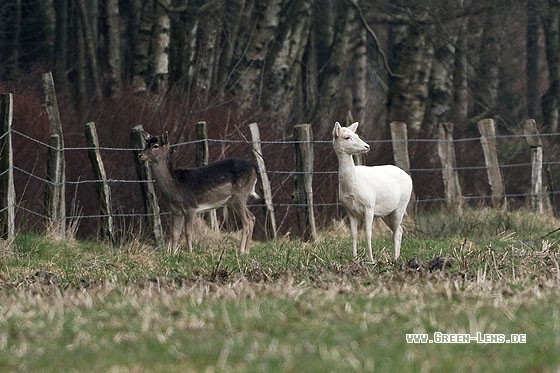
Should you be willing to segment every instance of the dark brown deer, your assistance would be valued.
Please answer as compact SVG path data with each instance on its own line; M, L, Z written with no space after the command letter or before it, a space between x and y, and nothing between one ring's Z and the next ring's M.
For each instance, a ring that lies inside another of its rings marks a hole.
M240 216L242 223L242 234L240 250L241 254L248 254L255 222L255 216L247 209L247 201L250 195L259 198L254 189L257 179L257 166L252 161L236 158L227 158L202 167L187 169L174 168L170 159L171 152L167 131L160 136L153 136L143 131L143 135L146 142L145 148L139 154L140 160L150 162L154 178L165 200L172 215L172 249L177 250L182 230L184 225L186 241L190 252L192 252L192 238L195 213L211 210L227 204Z

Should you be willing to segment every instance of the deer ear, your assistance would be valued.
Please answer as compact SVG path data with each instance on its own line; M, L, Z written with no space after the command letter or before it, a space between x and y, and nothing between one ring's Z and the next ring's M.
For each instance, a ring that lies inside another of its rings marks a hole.
M359 122L355 122L353 123L349 126L347 127L354 132L356 132L357 128L359 124Z
M145 131L143 130L142 129L141 134L145 141L148 141L151 137L151 135Z
M166 131L161 135L162 141L162 145L168 145L168 131Z
M335 138L339 137L340 133L341 127L340 123L337 121L334 126L333 131L333 137Z

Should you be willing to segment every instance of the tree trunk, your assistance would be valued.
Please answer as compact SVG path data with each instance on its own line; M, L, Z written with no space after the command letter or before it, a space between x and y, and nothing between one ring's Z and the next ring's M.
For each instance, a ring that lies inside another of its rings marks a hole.
M0 28L0 40L4 39L4 47L0 46L0 60L2 61L0 71L7 76L12 76L17 75L19 71L20 45L22 21L22 0L14 0L11 5L5 5L6 10L2 9L8 14L1 14L3 24Z
M430 77L429 91L430 103L424 123L423 133L423 137L428 138L435 138L439 130L440 123L451 121L453 97L453 67L455 60L455 47L457 38L452 36L453 29L445 29L447 36L443 45L439 46L435 52L435 57L433 61Z
M314 117L316 122L320 127L313 131L320 137L325 137L330 131L331 127L331 123L341 97L342 87L342 81L345 76L345 72L351 61L351 56L349 52L349 39L353 24L355 12L351 7L341 6L336 9L336 22L333 20L332 26L334 30L334 34L330 48L330 54L328 58L320 57L323 52L322 47L319 48L318 53L319 72L318 77L318 89L319 95ZM322 40L321 44L325 42L327 40ZM325 65L320 65L322 61Z
M248 109L252 102L259 105L262 97L262 81L261 77L271 42L275 40L275 33L280 22L282 0L262 0L256 2L255 8L253 12L254 22L250 23L254 26L249 32L250 37L246 46L241 47L246 51L239 61L239 67L236 72L234 80L236 84L234 88L234 96L238 98L242 109Z
M539 30L538 19L538 15L536 9L536 0L527 0L527 21L526 40L527 62L526 74L527 76L527 117L539 121L538 111L539 89L539 79L538 54L538 34Z
M353 80L352 85L352 108L354 121L357 121L363 124L365 117L365 111L367 99L367 67L368 63L367 58L367 50L366 45L367 41L365 28L361 27L357 31L356 37L354 41L355 45L352 63Z
M84 38L82 17L80 17L80 10L76 7L74 7L74 17L72 17L72 21L74 24L77 31L74 35L75 36L74 45L75 49L74 51L76 60L75 63L75 74L72 75L73 79L74 87L73 87L76 93L75 98L75 104L79 109L83 109L87 101L87 61L85 48L85 42Z
M318 108L319 102L319 98L317 90L319 85L318 80L319 73L323 68L322 64L329 59L329 52L334 36L334 12L333 5L331 0L326 0L322 1L315 1L313 5L312 13L312 23L309 41L309 45L305 57L306 61L304 75L304 98L305 106L314 109ZM314 122L312 114L308 113L309 114L305 121L310 122Z
M56 42L57 14L54 3L54 0L44 0L40 2L42 20L44 24L45 51L47 64L49 70L53 70L56 63L56 57L55 50Z
M56 64L55 75L55 81L58 88L59 92L67 93L69 92L68 79L67 75L68 71L68 47L69 7L68 0L54 0L56 9L56 29L55 60Z
M496 19L501 15L494 13L489 13L485 21L482 37L479 58L480 73L478 75L478 89L475 93L477 98L473 109L477 117L477 121L482 119L494 117L496 113L499 92L501 51L501 47L500 43L501 37L500 26Z
M124 21L122 25L124 29L121 34L123 50L122 56L123 75L123 84L130 82L132 82L134 74L135 52L137 45L137 40L139 31L140 17L142 10L142 6L143 0L119 0L119 3L123 5L119 6L120 16Z
M460 130L459 132L465 129L467 125L469 107L468 76L468 61L467 57L468 49L468 28L469 18L465 17L461 22L458 33L453 74L453 112L451 121L455 123L455 128Z
M417 138L424 118L428 96L428 85L433 57L433 46L426 40L425 31L422 27L414 25L409 27L408 37L402 52L402 58L396 70L399 76L391 81L389 105L389 117L390 121L401 121L409 124L409 138Z
M271 65L266 67L265 73L266 79L266 85L264 107L278 114L280 121L285 122L289 121L291 115L301 118L303 110L301 96L301 61L307 41L311 23L311 0L302 0L292 7L280 29L285 31L277 42L277 47L271 48L270 57L272 61Z
M168 87L169 73L169 66L170 20L168 12L171 0L145 0L141 7L141 11L138 32L135 39L135 45L133 51L132 74L132 84L134 92L143 92L150 89L157 93L162 93L166 91Z
M222 35L219 58L219 61L216 72L216 87L215 92L217 96L221 98L224 96L233 63L236 45L239 41L238 36L239 32L247 26L244 22L246 11L246 0L230 1L226 6L222 7L223 16Z
M120 49L120 33L118 0L105 0L104 14L106 27L105 34L107 57L106 89L109 97L116 98L120 97L122 89L122 79Z
M193 69L191 76L196 78L192 80L192 87L196 93L197 100L203 105L207 103L211 93L215 91L217 75L220 46L219 42L222 31L222 23L220 18L221 9L211 5L211 8L206 9L203 22L199 22L195 35L196 45L193 45L197 58L193 65Z
M154 91L158 93L163 93L167 91L169 78L169 64L170 20L167 9L172 1L170 0L157 0L155 6L155 21L152 39L152 44L150 60L151 62L151 77Z
M555 1L549 1L548 9L541 16L545 37L546 56L549 70L549 88L542 98L542 103L543 121L549 132L554 133L558 132L559 124L559 108L560 86L560 4Z
M198 9L199 5L189 2L188 7L182 11L171 13L170 69L171 78L174 83L174 88L178 89L181 93L190 93L193 82L196 53L197 38L200 21L198 14Z
M78 0L78 11L80 18L80 22L84 48L86 59L86 64L89 68L91 79L93 86L94 97L98 98L102 97L101 86L99 80L99 74L96 50L96 45L90 24L85 0Z
M135 38L132 54L132 84L134 92L138 93L147 91L149 78L150 51L152 36L152 28L155 21L155 0L144 0L139 10L140 17L138 27L138 31Z

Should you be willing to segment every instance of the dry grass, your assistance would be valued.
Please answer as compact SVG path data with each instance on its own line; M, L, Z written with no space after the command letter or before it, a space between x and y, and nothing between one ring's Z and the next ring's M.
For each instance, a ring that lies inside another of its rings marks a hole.
M499 218L491 213L479 217L490 230L481 235L472 215L460 217L475 234L452 231L454 217L446 219L448 237L430 238L419 230L405 235L403 257L396 262L391 259L390 236L378 230L374 244L375 262L367 263L351 258L349 231L339 221L314 244L282 239L272 243L255 243L248 258L237 255L237 233L214 233L199 225L194 255L174 254L155 250L137 240L119 249L79 242L66 244L21 234L12 245L2 245L0 284L0 364L8 371L286 371L371 371L376 370L463 371L497 370L554 371L560 367L560 359L552 352L560 348L560 312L556 309L560 286L560 247L554 233L538 240L556 227L557 221L514 215ZM526 344L406 344L406 333L527 334ZM434 224L438 216L425 218Z

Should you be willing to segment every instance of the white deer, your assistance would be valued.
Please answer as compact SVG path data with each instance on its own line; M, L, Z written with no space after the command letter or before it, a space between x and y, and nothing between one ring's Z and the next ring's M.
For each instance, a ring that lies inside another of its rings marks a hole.
M373 261L371 242L372 224L375 217L381 217L393 233L394 255L395 260L399 257L403 230L401 225L412 191L412 179L404 170L392 165L374 166L356 166L351 155L369 152L370 148L355 132L358 126L358 121L347 127L343 127L336 121L333 131L333 146L339 162L339 200L347 211L351 227L353 256L357 257L357 246L358 224L360 220L364 221L369 260Z
M141 161L150 161L154 178L172 214L172 249L176 251L184 224L187 244L190 252L192 252L192 236L195 213L211 210L227 204L237 212L242 222L241 254L248 254L255 221L255 216L247 209L247 200L250 195L259 198L254 189L257 179L257 166L253 162L237 158L227 158L202 167L187 169L174 169L170 159L171 153L167 131L160 136L153 136L143 131L146 142L145 148L138 155Z

